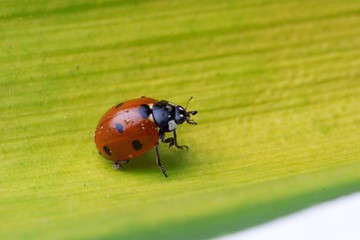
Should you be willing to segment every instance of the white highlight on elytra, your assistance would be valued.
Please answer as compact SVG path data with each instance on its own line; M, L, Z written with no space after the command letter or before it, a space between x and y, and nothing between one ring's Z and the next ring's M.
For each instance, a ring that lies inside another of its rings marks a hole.
M185 116L183 114L179 114L179 115L181 118Z
M154 122L154 119L152 113L150 114L149 115L148 119L153 122ZM151 103L147 105L150 107L148 108L153 109L154 104Z
M177 127L177 125L174 120L170 120L168 123L168 127L170 131L172 131L176 129Z
M150 114L148 118L150 121L154 122L154 119L152 114Z

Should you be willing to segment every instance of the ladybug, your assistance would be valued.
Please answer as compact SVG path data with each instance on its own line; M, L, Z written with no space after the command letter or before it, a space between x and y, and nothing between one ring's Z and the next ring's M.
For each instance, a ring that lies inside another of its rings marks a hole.
M184 145L178 145L176 132L177 126L185 122L195 125L198 124L190 119L190 115L195 115L198 111L186 111L189 103L192 97L189 98L186 108L168 101L164 100L159 101L155 99L143 96L143 97L123 102L116 105L109 109L100 120L97 127L94 135L96 146L100 154L114 161L113 167L117 169L122 169L122 163L128 163L130 159L137 157L149 151L154 147L156 148L156 159L157 163L165 177L168 177L164 168L161 163L158 147L159 141L165 143L169 143L169 147L175 146L179 149L189 149ZM173 137L165 138L165 132L173 132Z

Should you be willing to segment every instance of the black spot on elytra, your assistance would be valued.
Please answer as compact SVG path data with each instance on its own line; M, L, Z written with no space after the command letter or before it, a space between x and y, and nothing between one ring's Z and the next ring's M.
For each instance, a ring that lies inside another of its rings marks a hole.
M111 156L112 155L110 149L106 146L104 146L103 149L108 156Z
M133 148L137 151L141 149L142 147L142 145L139 140L134 140L132 143Z
M139 108L139 112L142 118L148 118L152 111L151 110L149 106L145 104L142 104Z
M120 106L124 104L122 103L120 103L116 105L115 108L116 109L120 107Z
M118 123L116 123L115 126L116 130L120 133L124 131L124 128L122 124Z

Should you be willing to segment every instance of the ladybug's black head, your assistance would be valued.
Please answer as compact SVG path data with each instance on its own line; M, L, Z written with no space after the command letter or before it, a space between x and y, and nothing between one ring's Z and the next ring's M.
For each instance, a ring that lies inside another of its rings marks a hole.
M160 129L161 131L168 132L174 131L177 127L177 125L184 123L186 121L187 123L196 125L197 123L190 119L190 115L194 115L198 112L196 111L186 111L187 108L184 109L184 108L178 105L176 105L170 102L165 100L162 100L155 103L152 112L153 110L153 115L155 122ZM191 99L193 98L191 97L188 102L188 104Z
M191 96L188 101L187 105L185 109L184 108L180 106L176 106L175 109L175 121L177 124L181 124L185 121L190 124L196 125L197 123L190 119L190 115L194 115L197 114L197 111L189 111L187 112L186 110L188 106L189 102L192 98Z

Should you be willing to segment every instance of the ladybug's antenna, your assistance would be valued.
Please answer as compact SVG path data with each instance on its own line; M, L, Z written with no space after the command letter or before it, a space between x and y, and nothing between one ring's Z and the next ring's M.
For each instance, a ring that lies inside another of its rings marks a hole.
M185 110L187 109L190 101L191 99L192 101L193 97L192 95L188 100Z

